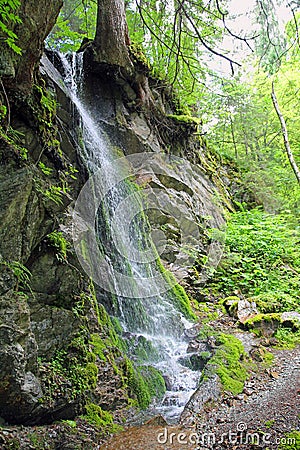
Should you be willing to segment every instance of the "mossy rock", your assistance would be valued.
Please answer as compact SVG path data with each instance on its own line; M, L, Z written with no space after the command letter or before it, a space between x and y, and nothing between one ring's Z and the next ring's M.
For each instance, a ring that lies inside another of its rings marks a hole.
M296 331L300 329L300 323L298 319L292 316L293 312L288 313L277 313L259 314L245 321L244 326L247 330L254 330L257 334L262 335L273 335L280 327L289 328L292 330Z
M113 417L111 413L102 409L100 406L93 403L88 402L85 407L85 414L80 417L85 420L92 425L98 427L104 431L112 433L114 432L121 431L122 427L118 425L113 422Z
M177 114L179 115L174 114L170 114L166 116L171 119L177 123L178 124L188 126L192 126L197 127L200 123L201 125L201 119L197 118L199 117L194 117L189 115L183 114Z
M203 378L211 377L213 373L217 374L220 380L224 390L236 394L241 393L244 387L244 383L248 377L248 364L243 345L240 340L234 336L221 333L217 336L215 353L208 363L202 377Z

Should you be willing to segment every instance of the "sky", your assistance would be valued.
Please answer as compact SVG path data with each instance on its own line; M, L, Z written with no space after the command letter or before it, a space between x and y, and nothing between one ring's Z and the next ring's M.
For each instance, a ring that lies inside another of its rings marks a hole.
M230 30L239 36L243 37L246 36L251 36L255 34L255 24L251 18L251 13L253 12L255 4L255 0L230 0L228 6L230 15L234 16L235 20L226 20L226 23ZM251 53L247 46L240 41L229 37L228 37L223 40L222 48L231 53L235 52L235 55L233 59L241 61L249 54ZM285 25L292 17L290 9L286 7L286 0L272 0L275 4L279 3L276 8L278 18L281 29L283 30ZM210 65L211 68L223 73L230 73L231 71L230 64L218 58L212 58Z

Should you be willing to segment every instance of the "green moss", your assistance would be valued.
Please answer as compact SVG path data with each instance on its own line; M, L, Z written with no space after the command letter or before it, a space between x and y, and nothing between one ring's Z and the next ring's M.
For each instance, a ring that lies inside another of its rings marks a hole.
M174 275L169 271L165 269L159 258L157 264L158 269L162 274L167 283L170 285L169 295L171 300L177 308L177 309L183 313L186 318L195 321L197 318L193 311L191 306L190 301L183 287L179 285Z
M217 338L216 344L218 345L215 352L214 356L210 359L205 373L210 372L217 373L219 377L224 389L235 394L242 392L244 385L244 383L248 377L247 367L244 360L245 358L244 348L240 340L231 335L227 335L222 333Z
M263 328L265 326L274 326L274 328L278 327L282 322L281 315L281 313L271 313L269 314L258 314L253 317L246 320L243 325L247 329L259 328Z
M93 351L101 360L106 361L107 359L103 352L106 348L106 344L105 343L101 338L100 336L96 334L93 334L92 333L90 342L93 347Z
M259 309L263 313L272 313L288 311L299 311L300 313L300 308L299 304L298 299L288 294L281 292L275 292L269 293L267 292L250 298L249 301L254 301Z
M151 366L143 366L140 370L148 388L149 393L151 398L156 397L154 398L160 399L165 395L166 389L165 381L160 371L157 369Z
M113 423L113 417L108 411L104 411L100 406L93 403L87 403L85 407L86 413L80 417L85 420L92 425L100 428L107 432L116 432L122 430L121 426Z
M152 343L143 336L139 336L138 338L134 337L129 341L128 350L129 353L134 359L138 364L143 364L147 362L155 362L159 360L160 356L158 350L154 347Z
M145 54L141 45L133 42L129 47L130 55L134 62L142 64L144 67L145 68L149 71L151 70L151 67L149 62Z
M95 388L97 384L98 373L98 369L95 363L89 362L85 367L84 371L84 375L86 383L86 386L91 389Z
M265 350L262 356L263 360L263 361L266 367L267 365L267 367L271 366L274 360L274 356L273 353L266 351Z
M264 334L264 329L265 327L268 331L271 327L272 334L282 343L286 342L288 344L295 344L299 341L300 333L300 325L298 320L292 318L286 319L282 319L282 313L270 313L266 314L258 314L254 317L247 320L244 324L246 329L250 329L258 335Z
M127 358L125 358L124 363L123 369L123 373L125 378L125 381L129 389L131 395L137 399L137 403L140 408L144 409L148 407L151 401L151 397L145 381L141 375L134 367L131 361Z
M197 118L199 117L195 117L188 115L182 114L178 115L174 114L168 114L167 117L174 120L175 121L180 124L192 125L197 126L201 123L201 119Z
M295 430L291 432L286 434L282 439L281 437L281 443L278 448L278 450L299 450L300 446L300 431Z
M232 317L236 316L237 311L238 307L238 304L240 300L240 298L236 296L230 296L225 298L220 301L220 304L224 306L229 315L234 316Z

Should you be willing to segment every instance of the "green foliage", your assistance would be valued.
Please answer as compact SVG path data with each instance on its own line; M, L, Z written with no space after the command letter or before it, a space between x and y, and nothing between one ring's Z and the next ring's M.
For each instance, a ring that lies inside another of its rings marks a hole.
M256 296L250 298L250 301L254 301L262 313L273 313L277 311L296 311L300 312L300 305L298 299L290 295L283 292L272 292L270 293L262 293Z
M18 261L6 261L2 260L0 263L1 264L9 268L17 279L17 284L14 290L18 292L18 293L22 293L23 289L24 290L32 292L30 287L30 283L31 273L23 264Z
M40 162L39 163L39 167L46 176L48 176L52 174L53 171L54 170L49 167L47 167L44 163Z
M278 448L278 450L298 450L300 447L300 431L298 431L294 430L289 433L285 434L285 436L281 439L281 443Z
M56 24L53 29L47 40L47 43L50 48L64 52L73 51L77 51L81 44L84 38L89 39L93 38L95 34L97 11L97 2L90 0L84 0L80 2L75 6L73 0L65 0Z
M53 134L53 120L55 116L57 107L57 103L54 97L51 92L41 85L35 84L33 88L40 107L36 110L40 131L44 134L49 128Z
M299 310L299 304L298 299L300 290L299 271L300 273L299 227L295 218L290 214L270 215L258 209L232 214L228 223L224 258L210 283L210 288L217 290L225 296L230 296L237 292L254 299L258 299L258 304L266 311L287 311L292 307Z
M18 36L13 32L11 28L16 24L22 23L21 18L15 13L19 8L21 4L21 0L4 0L6 1L1 1L0 6L0 30L5 37L4 42L16 53L20 55L22 54L22 50L16 43Z
M61 262L65 261L67 258L67 251L69 250L70 246L70 245L67 241L63 236L63 233L58 231L53 231L53 232L47 235L47 240L51 246L55 248L56 250L56 255L57 259Z
M300 344L300 330L298 329L297 331L293 331L289 328L281 327L280 326L276 332L275 332L274 336L278 342L277 347L287 349L291 349Z
M25 162L28 158L28 150L20 144L20 141L24 134L14 129L10 126L9 126L5 129L0 125L0 139L1 139L5 142L12 147L16 154Z
M47 402L50 406L60 395L73 400L85 394L96 387L98 371L98 369L94 361L94 356L89 351L89 347L83 336L77 336L68 346L66 350L63 349L56 351L54 357L48 362L40 361L40 367L41 377L43 381L44 389L44 395L40 402Z
M59 205L63 205L63 192L61 186L54 185L50 185L45 191L41 191L44 196L52 201L56 204Z
M242 198L246 187L253 192L253 200L263 205L268 212L278 212L288 210L299 212L300 208L300 192L298 184L285 151L280 125L273 106L270 94L272 81L275 81L275 87L281 111L286 121L289 135L289 139L296 163L300 164L299 140L300 138L298 122L299 99L300 79L297 68L299 63L298 57L288 55L286 60L282 58L280 70L272 77L261 71L254 72L246 69L238 74L234 79L222 79L219 84L215 83L215 92L206 94L203 99L204 117L210 125L208 129L208 138L211 144L219 154L228 156L233 159L241 171L242 183L239 188L239 194ZM256 61L251 60L251 64L257 67Z

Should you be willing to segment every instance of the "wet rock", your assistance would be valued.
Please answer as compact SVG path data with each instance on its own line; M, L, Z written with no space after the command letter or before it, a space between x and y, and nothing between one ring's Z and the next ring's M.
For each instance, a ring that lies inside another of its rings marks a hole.
M145 425L152 426L167 426L168 424L165 419L160 415L158 415L145 422Z
M201 328L202 327L198 324L196 324L196 325L188 329L185 329L184 332L184 336L187 340L191 340L197 337Z
M166 388L167 391L171 391L172 389L172 380L167 375L163 375L163 378L165 382Z
M180 364L184 366L189 368L194 371L199 371L203 369L211 357L212 356L210 352L205 351L201 353L192 353L184 357L181 357L178 361Z
M186 405L180 419L180 423L185 425L192 424L195 418L197 422L202 411L206 404L211 401L215 401L219 398L221 394L221 390L220 383L218 376L215 374L204 380L203 380L198 388Z

